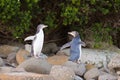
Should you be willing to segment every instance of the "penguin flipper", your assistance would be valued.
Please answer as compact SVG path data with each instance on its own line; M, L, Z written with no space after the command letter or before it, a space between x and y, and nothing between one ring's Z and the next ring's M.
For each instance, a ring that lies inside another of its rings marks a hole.
M35 36L29 36L25 38L24 41L30 40L34 40Z
M78 43L85 47L86 46L85 42L81 41Z
M60 49L60 50L64 50L62 49L69 47L71 45L71 41L63 45Z

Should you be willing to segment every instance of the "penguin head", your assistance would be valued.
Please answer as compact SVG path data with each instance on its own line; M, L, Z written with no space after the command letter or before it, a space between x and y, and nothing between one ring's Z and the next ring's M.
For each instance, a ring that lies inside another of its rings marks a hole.
M76 31L70 31L72 32L68 32L68 34L74 37L78 36L80 34Z
M43 24L39 24L37 27L37 31L38 30L48 27L48 26Z

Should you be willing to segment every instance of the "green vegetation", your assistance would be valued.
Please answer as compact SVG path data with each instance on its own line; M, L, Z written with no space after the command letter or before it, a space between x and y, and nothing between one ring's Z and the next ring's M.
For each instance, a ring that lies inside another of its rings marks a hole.
M114 25L119 21L118 15L119 17L120 9L120 0L0 0L0 24L7 26L9 28L6 30L9 30L14 38L23 38L23 36L25 33L30 31L30 26L32 29L36 29L33 27L36 27L39 23L43 23L48 25L49 27L47 30L48 34L49 33L53 30L63 26L64 27L68 27L68 29L72 30L76 30L80 32L81 36L85 39L87 35L87 29L88 29L93 33L89 33L93 36L94 39L92 40L96 42L96 43L103 42L108 42L109 44L116 43L116 41L113 42L112 36L111 34L115 32L117 33L120 29L119 30L118 25ZM99 45L95 45L95 46L99 47ZM2 30L5 29L4 27Z

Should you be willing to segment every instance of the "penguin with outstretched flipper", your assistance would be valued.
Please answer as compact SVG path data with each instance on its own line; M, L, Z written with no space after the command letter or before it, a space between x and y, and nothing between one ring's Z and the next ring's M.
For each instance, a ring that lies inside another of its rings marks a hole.
M40 23L37 27L37 31L35 35L33 36L29 36L23 40L25 41L29 40L33 40L32 43L31 52L31 56L34 56L36 58L40 58L44 57L42 53L41 52L43 47L44 39L44 34L43 29L47 27L47 25L41 24Z
M73 37L72 41L69 42L63 45L60 50L61 50L65 48L70 46L70 54L69 61L71 61L75 62L80 63L81 55L82 53L81 46L85 46L85 43L81 41L79 34L77 31L72 31L67 33L72 36L73 36Z

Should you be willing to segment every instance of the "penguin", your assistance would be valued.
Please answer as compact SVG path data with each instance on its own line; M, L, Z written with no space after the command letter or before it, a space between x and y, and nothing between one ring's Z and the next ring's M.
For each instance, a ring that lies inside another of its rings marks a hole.
M70 47L70 56L68 60L71 61L78 63L80 63L81 55L82 53L81 46L85 46L85 43L82 41L81 40L78 32L76 31L72 31L67 33L73 37L73 39L71 41L63 45L60 49L61 50L62 50L67 47Z
M43 24L39 24L37 27L37 30L35 35L33 36L28 36L28 37L24 39L25 40L23 41L32 40L31 52L31 56L34 56L36 58L43 58L44 56L41 52L43 47L44 39L44 34L43 29L49 26Z

